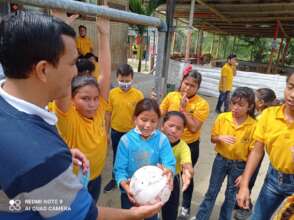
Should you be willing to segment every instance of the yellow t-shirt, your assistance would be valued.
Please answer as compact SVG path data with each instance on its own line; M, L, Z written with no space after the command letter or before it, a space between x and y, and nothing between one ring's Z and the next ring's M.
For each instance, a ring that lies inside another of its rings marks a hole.
M209 112L209 105L207 101L201 97L197 95L196 95L190 99L189 100L186 106L185 111L191 113L194 118L201 122L203 122L208 118ZM180 104L182 97L181 93L177 91L173 92L168 93L161 103L160 108L161 110L166 111L179 111L180 109ZM188 144L194 142L198 140L200 136L200 131L193 133L186 128L185 128L183 134L181 138L182 139Z
M176 159L176 174L180 173L181 171L181 165L188 163L192 163L191 158L191 154L189 146L182 140L180 140L180 142L176 145L172 147L174 155Z
M81 115L75 108L72 103L69 109L66 113L62 112L54 103L52 110L57 114L58 120L57 127L60 134L69 147L70 148L77 148L81 150L85 155L90 162L90 178L91 180L101 175L103 168L104 168L107 150L107 141L105 125L105 111L107 107L106 101L101 97L99 97L99 106L96 115L93 119L89 119Z
M221 77L219 83L219 90L223 92L227 91L231 91L232 89L233 78L235 70L233 66L227 63L222 67L221 72ZM225 76L225 80L224 78Z
M233 144L217 143L215 148L216 152L217 152L225 158L231 160L239 160L246 161L253 146L253 136L256 125L256 121L248 115L247 119L240 125L236 125L233 120L232 112L227 112L219 115L214 123L212 130L212 136L228 135L234 136L236 138L236 142Z
M91 41L88 37L77 37L76 42L77 49L81 52L82 55L84 55L90 52L93 47Z
M294 165L291 148L294 146L294 123L290 123L286 121L284 114L284 110L285 106L284 105L280 106L272 107L266 109L262 112L259 120L258 121L254 135L254 139L261 142L265 144L265 147L268 154L272 166L277 170L283 173L290 174L294 174Z
M141 91L135 88L132 88L125 92L118 87L111 89L109 96L109 107L108 111L112 112L111 117L111 128L115 129L116 131L123 132L127 132L134 127L133 116L134 111L137 103L144 98L144 97Z

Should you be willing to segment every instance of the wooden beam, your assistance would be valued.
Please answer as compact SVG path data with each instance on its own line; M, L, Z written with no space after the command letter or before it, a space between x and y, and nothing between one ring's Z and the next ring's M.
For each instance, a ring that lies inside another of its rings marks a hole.
M290 15L294 14L294 10L290 10L286 9L287 10L275 10L257 11L227 11L223 12L224 15L237 16L256 16L274 15ZM194 13L198 13L197 11Z
M196 0L198 4L199 3L200 5L204 5L205 6L211 11L223 20L227 22L228 23L232 23L231 21L220 12L214 8L210 6L201 0Z
M283 10L285 9L290 10L294 9L294 2L264 3L239 3L231 4L223 3L223 1L219 2L221 3L213 4L208 4L212 7L218 10L224 9L230 11L231 9L235 11L238 11L242 9L243 11L247 11L252 10L256 11L257 9L263 11L261 10L266 10L270 9L270 10L274 9L279 10ZM177 1L176 6L176 11L179 10L184 10L189 11L190 5L190 0L186 2L185 2L181 1ZM165 10L166 6L166 4L159 6L158 10ZM200 9L201 10L206 9L206 5L200 5L196 7ZM243 1L238 1L241 2L245 2ZM232 2L232 0L229 1Z
M263 22L276 21L277 19L281 21L294 21L294 16L288 17L276 17L272 16L270 17L244 17L234 18L230 18L231 22ZM216 21L218 21L215 19L204 19L209 21L211 22Z

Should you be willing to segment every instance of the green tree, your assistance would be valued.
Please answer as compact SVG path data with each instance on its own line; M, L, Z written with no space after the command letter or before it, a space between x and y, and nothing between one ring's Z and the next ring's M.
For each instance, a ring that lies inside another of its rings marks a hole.
M141 0L129 0L129 7L130 11L138 14L150 16L153 15L153 14L158 6L165 3L167 1L163 0L151 0L147 1ZM138 68L138 72L142 71L141 70L142 57L144 48L144 33L147 29L147 27L142 25L133 25L133 26L140 38L140 42L138 54L139 58Z

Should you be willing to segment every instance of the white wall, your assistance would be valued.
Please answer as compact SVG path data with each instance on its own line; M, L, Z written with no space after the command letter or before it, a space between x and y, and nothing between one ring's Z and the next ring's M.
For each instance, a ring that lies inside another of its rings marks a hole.
M284 97L283 92L286 85L286 78L285 76L269 74L263 74L254 72L250 72L240 71L237 70L237 75L234 79L233 84L233 89L237 88L235 87L245 86L249 87L255 90L259 88L263 88L265 87L270 88L274 90L278 98L280 99ZM193 69L197 69L202 75L202 81L199 93L202 94L211 96L218 97L219 93L218 90L218 86L220 75L221 68L212 68L203 66L193 65ZM169 70L168 83L176 85L176 89L178 87L181 81L183 69L187 64L178 61L170 60Z

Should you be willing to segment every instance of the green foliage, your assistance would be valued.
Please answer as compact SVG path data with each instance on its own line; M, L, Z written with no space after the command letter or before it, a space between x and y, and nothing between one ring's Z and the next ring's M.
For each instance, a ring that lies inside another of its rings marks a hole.
M273 39L271 38L244 37L240 36L217 35L211 34L213 33L204 32L204 38L202 48L202 54L211 53L214 59L225 59L229 54L233 52L237 54L239 60L256 62L257 63L268 63L269 61ZM174 50L175 53L180 53L184 54L185 50L187 30L188 29L180 27L176 29L176 38ZM287 55L285 60L285 64L289 66L294 65L294 41L290 41L289 47ZM194 53L197 42L198 36L198 30L193 30L192 35L192 42L190 50L191 53ZM277 52L274 57L274 63L278 62L277 61ZM279 47L281 38L277 40L278 47ZM186 25L178 22L178 26ZM286 43L286 40L284 40L284 47ZM214 42L213 47L212 44L213 40ZM282 55L281 53L280 58L281 60Z

